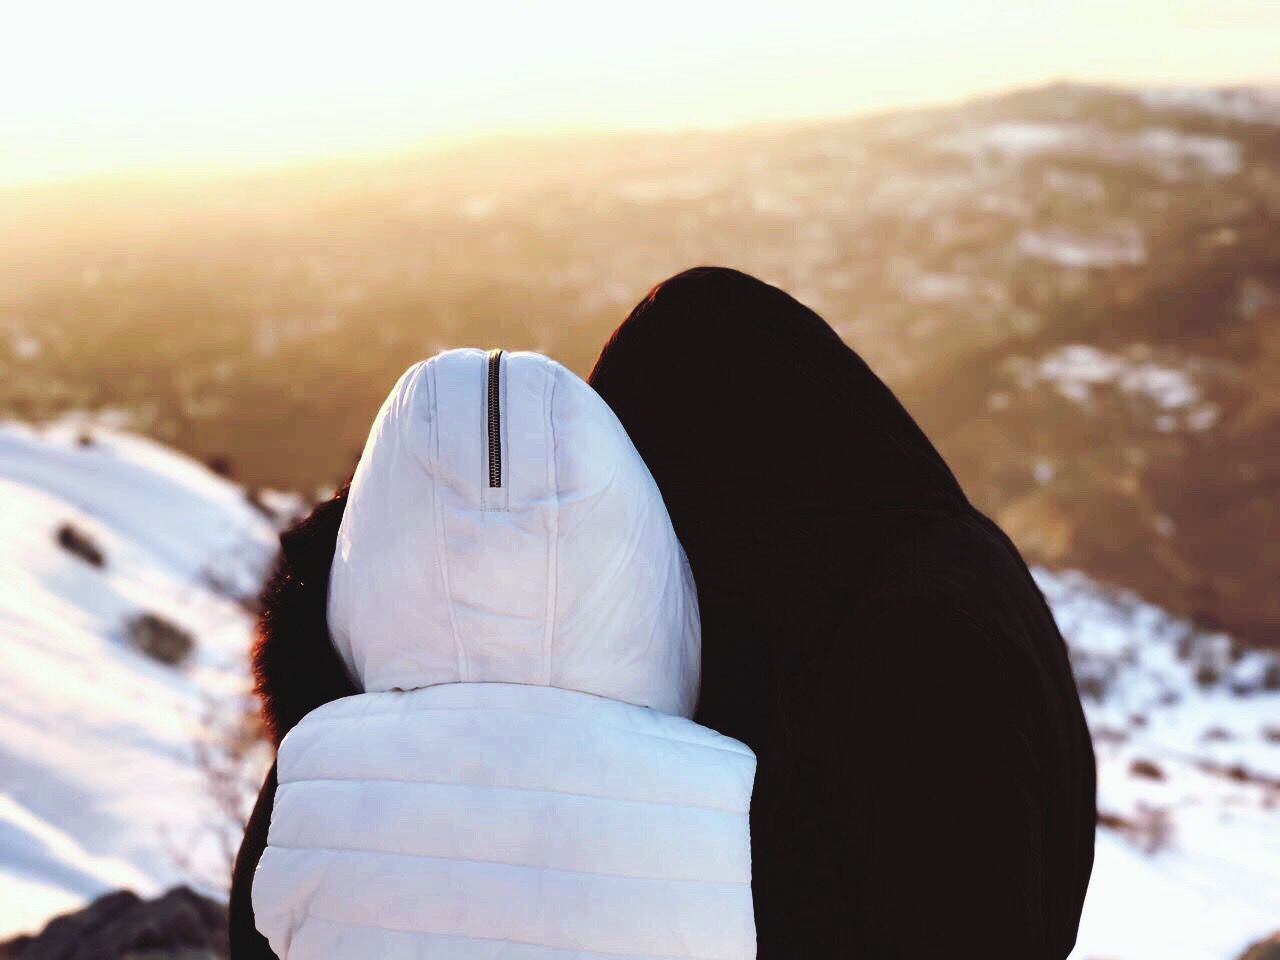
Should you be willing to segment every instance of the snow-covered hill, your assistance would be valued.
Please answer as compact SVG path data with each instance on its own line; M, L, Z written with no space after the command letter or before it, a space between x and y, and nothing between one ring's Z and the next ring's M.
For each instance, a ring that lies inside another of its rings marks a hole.
M234 723L246 686L245 651L252 620L239 599L255 591L274 546L273 526L236 486L152 442L108 430L64 424L44 430L0 425L0 936L39 926L47 917L121 885L149 895L174 882L195 880L216 889L234 831L223 803L211 793L207 758L218 755L226 722ZM1271 655L1243 650L1224 635L1206 634L1131 595L1106 590L1084 575L1037 573L1070 644L1099 756L1103 825L1076 960L1232 960L1248 943L1280 927L1280 661ZM190 661L180 667L161 664L132 646L129 624L141 613L153 614L196 639ZM264 755L247 760L248 776L231 784L246 793Z
M1105 590L1083 575L1042 573L1036 575L1068 640L1094 738L1099 765L1100 826L1096 862L1074 959L1088 960L1231 960L1252 942L1280 928L1280 660L1273 654L1243 650L1225 635L1197 632L1190 624L1128 594Z
M190 460L142 438L66 423L40 431L19 425L0 425L0 936L37 927L53 913L78 906L97 893L123 886L151 895L181 880L217 884L225 872L225 811L207 781L222 768L221 730L234 728L247 685L245 655L252 619L240 600L255 593L273 549L274 527L238 488ZM156 661L134 645L147 637L129 624L147 613L173 643L170 656L179 656L183 633L195 641L189 657L181 666Z

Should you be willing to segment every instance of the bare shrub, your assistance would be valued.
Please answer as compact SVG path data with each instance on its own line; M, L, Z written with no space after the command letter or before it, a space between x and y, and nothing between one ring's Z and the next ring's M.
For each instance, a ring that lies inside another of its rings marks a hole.
M130 619L126 625L126 636L131 645L154 660L169 666L181 666L190 658L195 646L194 636L188 631L155 613L145 612Z
M1263 674L1262 683L1262 689L1269 691L1280 691L1280 658L1273 657L1267 666Z
M1130 765L1129 771L1131 776L1158 781L1162 781L1166 778L1163 769L1152 761L1144 759L1134 759Z
M1095 656L1078 656L1072 661L1078 692L1083 699L1100 703L1104 701L1116 678L1117 668L1113 661Z
M1146 854L1153 855L1169 847L1173 838L1173 821L1166 809L1142 804L1131 817L1099 809L1098 826L1119 833Z
M201 714L202 733L193 742L194 762L205 787L213 814L199 835L178 842L177 838L161 835L172 861L194 882L222 889L228 885L244 830L269 760L269 751L254 697L246 690L242 695L222 698L206 695ZM192 852L200 841L211 841L215 852L212 865L207 860L198 862Z
M261 487L250 486L245 488L244 493L246 502L265 519L276 523L279 519L274 510L264 501Z
M1141 805L1136 815L1131 837L1138 847L1146 854L1153 855L1169 847L1173 837L1173 823L1168 811L1163 808Z
M1194 675L1194 678L1197 685L1203 688L1211 687L1217 684L1221 678L1221 673L1217 666L1206 661L1197 665Z

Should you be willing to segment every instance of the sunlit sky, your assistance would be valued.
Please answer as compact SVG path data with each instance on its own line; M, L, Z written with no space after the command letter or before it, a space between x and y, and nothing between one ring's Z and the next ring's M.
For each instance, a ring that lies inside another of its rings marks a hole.
M715 2L696 0L465 2L354 0L343 2L60 0L0 2L0 185L149 171L215 170L406 148L447 139L518 130L720 127L747 122L807 119L936 102L1057 79L1138 84L1275 82L1280 76L1280 0L938 0Z

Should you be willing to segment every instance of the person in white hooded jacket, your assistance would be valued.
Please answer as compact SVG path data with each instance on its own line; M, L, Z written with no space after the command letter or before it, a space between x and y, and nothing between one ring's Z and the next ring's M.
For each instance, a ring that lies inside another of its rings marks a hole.
M755 956L748 816L756 758L744 745L691 722L699 687L700 627L693 579L657 487L618 420L592 389L565 368L537 354L454 350L414 366L398 381L375 420L345 501L329 567L289 573L296 588L314 590L327 573L324 621L352 694L281 722L290 705L267 703L269 727L284 735L279 745L267 844L252 875L252 922L280 960L429 957L444 960L749 960ZM279 651L259 663L259 681L282 670ZM249 856L242 850L236 873L241 906Z

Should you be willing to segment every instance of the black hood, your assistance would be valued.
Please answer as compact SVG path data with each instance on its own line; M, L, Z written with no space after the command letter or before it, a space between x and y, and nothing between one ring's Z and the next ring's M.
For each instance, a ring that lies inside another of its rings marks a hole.
M970 505L948 465L889 389L819 316L780 290L734 270L698 267L659 285L615 332L589 380L618 414L659 485L696 577L703 624L703 684L696 720L749 744L760 757L751 817L759 960L798 956L901 956L1065 957L1073 943L1092 863L1095 811L1092 749L1063 639L1020 554L998 527Z
M657 481L695 572L704 618L704 678L701 721L730 724L723 711L733 705L740 726L722 731L751 742L768 686L776 686L775 651L767 639L781 631L800 637L829 628L847 597L868 574L902 522L923 513L967 515L973 512L947 464L891 391L822 318L779 289L737 271L697 267L660 285L636 307L602 351L590 381L620 417Z

